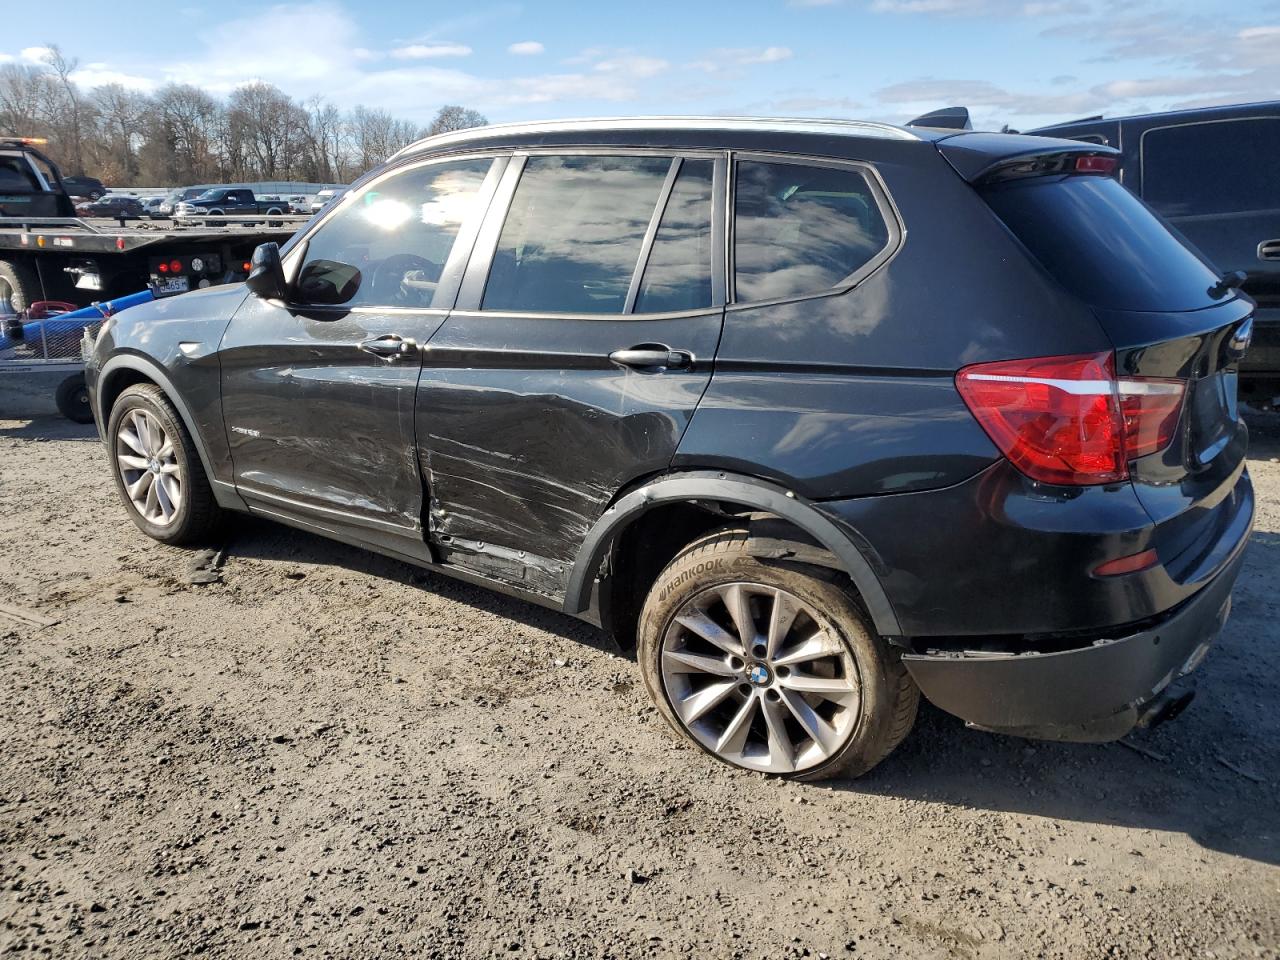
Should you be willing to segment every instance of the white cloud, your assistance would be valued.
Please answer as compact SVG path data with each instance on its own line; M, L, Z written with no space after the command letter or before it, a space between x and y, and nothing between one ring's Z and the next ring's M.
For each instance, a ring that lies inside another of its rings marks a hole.
M629 75L638 78L646 78L654 76L667 70L670 65L666 60L655 58L631 55L626 55L598 61L594 64L593 69L599 72Z
M522 56L528 56L539 55L545 52L545 47L541 42L530 40L513 43L507 48L510 54Z
M19 54L19 58L27 63L36 64L44 64L53 51L47 46L31 46L22 49Z
M77 84L86 88L93 88L110 84L118 84L128 89L146 93L153 91L159 85L153 79L112 69L107 63L94 62L79 68L70 74L70 78Z
M770 46L762 48L721 48L710 51L705 57L690 64L691 67L710 73L747 66L780 62L792 58L793 52L790 48L783 46Z
M462 57L469 56L473 50L467 45L455 43L431 43L427 44L413 44L393 49L390 54L395 59L429 59L445 57Z
M876 13L980 17L989 16L1011 16L1044 17L1089 14L1092 9L1087 0L872 0L869 10Z

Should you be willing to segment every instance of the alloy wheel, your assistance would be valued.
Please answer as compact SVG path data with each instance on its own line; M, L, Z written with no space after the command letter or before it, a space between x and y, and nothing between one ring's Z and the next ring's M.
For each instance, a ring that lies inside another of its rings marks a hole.
M814 608L787 591L764 584L739 582L713 586L693 596L679 609L663 636L659 657L664 692L682 726L701 746L732 764L772 773L795 773L815 766L836 755L856 731L862 689L853 656L828 620Z
M177 460L174 442L155 415L142 408L134 408L126 413L118 426L115 441L115 457L126 494L134 508L143 519L158 526L167 526L173 522L181 506L183 494L183 472Z

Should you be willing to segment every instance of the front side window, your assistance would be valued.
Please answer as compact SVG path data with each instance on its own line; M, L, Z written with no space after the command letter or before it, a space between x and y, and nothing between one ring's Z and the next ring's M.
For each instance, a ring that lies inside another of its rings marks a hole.
M351 272L339 269L345 265L360 271L359 283L346 306L391 306L424 308L432 306L441 275L454 243L466 219L481 214L477 200L493 161L489 158L448 162L413 168L371 184L310 236L300 277L316 274L306 267L323 260L322 268L331 273L336 270L349 281Z
M537 156L527 159L501 233L482 300L482 309L526 312L622 314L645 235L671 164L671 157L603 156Z
M1280 118L1261 118L1191 124L1150 130L1142 136L1142 197L1158 212L1167 217L1224 214L1280 209L1280 178L1276 175L1274 158L1280 155Z
M887 247L891 234L868 181L862 173L851 168L800 163L741 161L736 165L734 207L735 299L739 302L769 300L817 294L840 285Z

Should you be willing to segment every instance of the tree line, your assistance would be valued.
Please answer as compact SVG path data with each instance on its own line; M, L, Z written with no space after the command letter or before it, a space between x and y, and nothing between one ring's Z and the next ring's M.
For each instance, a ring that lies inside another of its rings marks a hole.
M298 102L272 84L256 81L241 86L222 100L194 85L172 83L149 95L114 83L83 90L72 78L79 62L50 44L42 64L7 63L0 65L0 136L42 136L50 141L45 150L66 174L91 175L114 187L282 180L348 183L409 143L428 135L487 124L478 112L458 106L443 106L427 128L362 105L345 112L317 96Z

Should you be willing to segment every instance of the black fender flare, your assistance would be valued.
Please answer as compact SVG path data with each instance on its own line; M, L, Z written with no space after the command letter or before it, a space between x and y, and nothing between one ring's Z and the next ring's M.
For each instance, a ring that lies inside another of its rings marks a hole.
M121 370L130 370L140 373L160 387L179 414L198 452L207 478L216 486L214 479L216 475L203 436L196 427L196 422L188 406L163 368L150 358L137 354L118 354L109 358L98 371L98 388L96 392L95 403L105 442L110 412L103 405L104 388L109 384L114 374Z
M698 471L663 476L633 489L611 504L585 537L574 564L563 603L563 611L576 616L590 607L594 579L614 537L640 515L661 504L693 500L711 500L731 503L771 513L797 526L834 554L860 594L875 627L882 636L901 636L900 624L875 571L850 536L808 502L780 486L757 478L729 475L722 472Z

